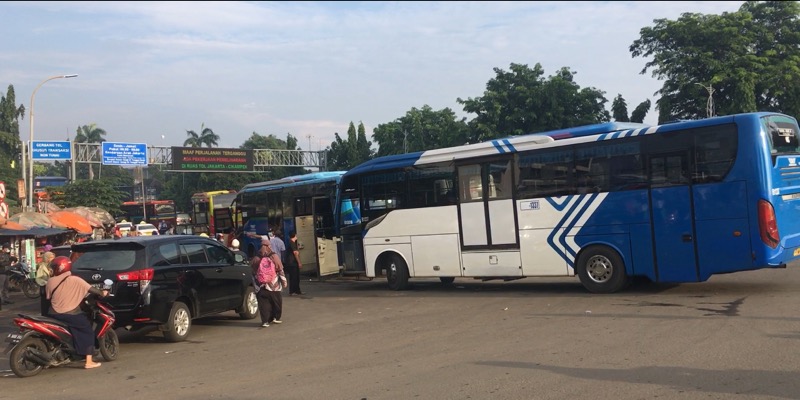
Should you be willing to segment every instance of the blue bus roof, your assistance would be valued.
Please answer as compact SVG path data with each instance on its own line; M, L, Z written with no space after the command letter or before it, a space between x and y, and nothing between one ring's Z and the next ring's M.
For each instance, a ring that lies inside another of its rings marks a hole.
M254 183L246 185L238 192L252 192L264 190L273 190L287 187L331 181L338 181L345 171L326 171L292 176L270 181Z
M759 117L778 114L774 112L754 112L669 123L656 126L638 123L616 122L610 122L515 136L502 139L494 139L483 143L491 143L496 153L491 153L482 154L488 146L482 146L483 150L479 148L481 144L472 144L405 154L385 156L373 159L365 162L348 171L346 176L394 168L409 167L413 166L421 160L435 154L437 160L455 160L462 157L456 155L460 151L465 151L469 148L476 147L469 157L483 155L500 154L519 151L523 142L534 142L536 138L548 138L548 140L557 141L565 139L599 135L599 140L625 135L642 134L646 132L667 132L682 129L732 122L738 117ZM527 148L531 148L530 144L526 144Z
M540 135L549 136L557 140L562 139L576 137L587 136L618 131L623 130L638 129L650 127L651 125L641 123L621 122L608 122L603 123L574 127L537 133L530 133L525 135Z
M650 125L638 123L616 122L602 123L537 133L533 133L500 139L494 139L495 146L503 146L510 139L521 138L525 137L530 138L538 136L551 138L555 140L594 135L625 130L641 129L650 127ZM377 158L365 162L348 171L348 175L368 172L370 171L412 166L427 152L422 151L418 152L386 156ZM464 147L462 146L454 146L453 149Z

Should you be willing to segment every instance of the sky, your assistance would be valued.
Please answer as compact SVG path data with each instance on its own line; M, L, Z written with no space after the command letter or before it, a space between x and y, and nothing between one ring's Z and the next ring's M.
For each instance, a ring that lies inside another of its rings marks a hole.
M34 89L48 77L78 73L76 78L50 80L37 89L34 99L34 140L64 140L74 138L77 127L94 123L107 132L106 141L161 146L182 146L189 130L199 133L204 125L220 136L219 148L239 147L253 132L285 139L290 132L303 150L319 150L329 146L337 132L345 139L349 123L364 124L369 140L375 127L402 117L413 108L450 109L469 120L476 116L464 112L457 99L481 97L496 68L508 71L511 64L542 65L546 76L554 75L563 66L573 70L577 85L602 90L610 103L620 93L626 100L630 111L644 99L657 100L654 94L663 83L642 70L649 59L632 57L629 48L643 28L653 26L655 19L676 19L686 12L713 14L736 11L743 2L692 1L638 2L125 2L0 2L0 34L4 38L0 58L0 92L5 95L9 84L14 86L17 103L29 107ZM22 141L31 138L28 114L19 124ZM644 123L656 124L657 112L652 108Z

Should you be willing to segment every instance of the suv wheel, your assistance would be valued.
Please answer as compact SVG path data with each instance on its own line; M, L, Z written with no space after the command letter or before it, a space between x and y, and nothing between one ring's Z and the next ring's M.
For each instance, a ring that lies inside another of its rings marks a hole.
M176 301L173 305L163 333L167 341L172 342L177 342L185 340L187 337L191 327L191 314L185 303Z
M256 318L258 314L258 303L257 296L252 286L249 286L246 290L242 306L236 310L238 313L240 318L247 320Z

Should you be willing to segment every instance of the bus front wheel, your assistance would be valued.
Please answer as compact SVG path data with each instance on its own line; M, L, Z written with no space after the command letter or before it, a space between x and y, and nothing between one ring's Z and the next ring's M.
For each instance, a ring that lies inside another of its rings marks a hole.
M387 258L386 272L389 289L397 291L407 289L408 285L409 275L408 269L406 264L398 255L393 255Z
M584 250L578 258L576 266L578 275L581 282L586 289L593 293L614 293L624 288L628 282L628 278L623 261L617 252L610 248L603 246L594 246Z

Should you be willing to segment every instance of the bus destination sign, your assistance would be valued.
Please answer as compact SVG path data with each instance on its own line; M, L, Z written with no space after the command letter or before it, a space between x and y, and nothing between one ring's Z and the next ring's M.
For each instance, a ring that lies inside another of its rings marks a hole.
M219 148L181 147L172 147L173 170L190 171L238 172L249 172L254 170L253 153L251 149Z

